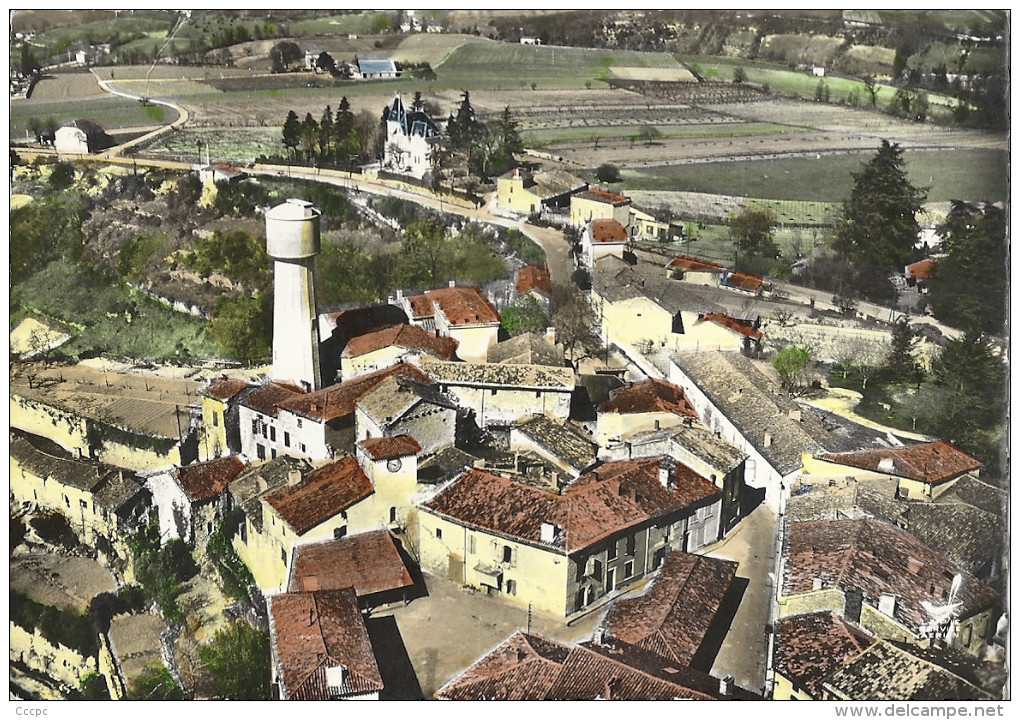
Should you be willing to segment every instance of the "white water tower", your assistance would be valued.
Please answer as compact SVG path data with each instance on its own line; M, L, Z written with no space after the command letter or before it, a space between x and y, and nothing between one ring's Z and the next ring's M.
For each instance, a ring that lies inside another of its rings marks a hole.
M321 250L319 211L309 202L297 199L290 199L266 212L267 253L274 260L274 322L271 379L299 384L308 390L321 389L314 270L315 257Z

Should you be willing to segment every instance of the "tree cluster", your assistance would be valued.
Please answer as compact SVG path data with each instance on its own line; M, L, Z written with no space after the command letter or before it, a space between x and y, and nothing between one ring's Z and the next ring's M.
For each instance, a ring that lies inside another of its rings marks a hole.
M166 619L174 622L182 620L183 613L176 599L180 591L180 585L198 573L198 568L186 545L178 537L161 545L158 522L154 520L129 537L128 544L133 556L136 575L148 601L157 604Z
M514 154L524 151L518 128L519 124L507 105L498 118L489 124L477 118L475 111L470 102L469 91L463 91L462 100L455 114L449 116L446 127L450 148L465 155L470 172L480 177L488 177L501 174L514 166Z
M357 117L352 112L347 98L343 96L335 113L328 104L317 121L309 111L302 121L293 110L289 112L284 122L282 132L282 142L292 160L300 157L306 162L350 169L356 161L374 154L375 134L374 121L364 117Z

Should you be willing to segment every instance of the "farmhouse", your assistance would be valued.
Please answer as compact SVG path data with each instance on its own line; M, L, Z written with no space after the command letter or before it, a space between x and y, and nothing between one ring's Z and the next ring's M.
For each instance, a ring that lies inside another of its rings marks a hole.
M737 291L753 295L761 295L765 290L764 281L763 277L744 272L734 271L727 271L723 273L720 285Z
M10 432L10 494L12 503L56 512L64 516L77 536L90 546L97 547L99 537L115 542L137 528L143 521L151 498L134 473L98 462L70 457L61 448L41 437L15 431ZM126 546L120 550L126 555Z
M582 192L572 194L570 200L570 221L572 225L579 227L598 219L610 219L615 220L621 225L627 228L630 218L630 197L603 187L593 186Z
M100 152L113 146L115 142L96 121L87 119L77 119L62 126L56 130L54 144L57 152L67 154L90 154Z
M498 208L509 212L533 215L542 213L547 210L559 213L565 211L569 207L571 195L587 189L587 184L583 179L561 170L550 170L533 172L517 167L497 178L496 203Z
M607 463L585 473L558 492L477 469L466 469L457 480L419 507L419 555L423 569L557 616L572 615L625 588L661 565L669 548L694 550L718 539L721 492L709 481L666 457Z
M379 79L394 78L398 77L399 73L393 60L388 58L375 59L363 58L356 58L356 62L359 74L361 79Z
M588 222L584 227L581 239L581 255L579 262L590 269L598 259L608 256L623 258L624 254L629 247L629 239L626 228L620 223L613 219L596 219Z
M627 226L633 238L638 240L664 242L676 242L684 237L683 223L659 220L652 215L632 206Z
M495 307L476 287L456 285L454 281L450 281L449 286L427 290L419 294L405 296L399 289L391 303L404 310L414 325L439 336L452 338L458 342L457 354L460 359L471 362L483 361L489 347L496 343L500 326L500 316Z
M666 266L667 277L695 284L710 286L716 286L720 284L721 278L726 268L721 264L681 254L674 257Z
M383 167L397 173L404 173L420 179L432 168L433 147L440 137L439 129L424 111L416 108L407 111L398 93L388 107L386 118L386 137L384 147Z

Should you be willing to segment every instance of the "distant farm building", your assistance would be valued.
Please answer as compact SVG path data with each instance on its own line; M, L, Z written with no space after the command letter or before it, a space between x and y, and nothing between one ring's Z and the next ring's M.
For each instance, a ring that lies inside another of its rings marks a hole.
M362 79L396 78L399 74L394 61L391 59L358 59L357 62L358 69Z
M115 143L111 136L94 120L82 119L76 119L57 129L55 136L55 148L58 153L83 154L88 154L100 152L113 146Z

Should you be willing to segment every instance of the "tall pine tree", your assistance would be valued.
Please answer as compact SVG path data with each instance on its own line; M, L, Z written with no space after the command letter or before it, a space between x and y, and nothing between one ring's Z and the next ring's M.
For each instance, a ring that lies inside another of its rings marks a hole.
M913 186L907 178L902 151L899 146L883 140L876 156L866 163L860 172L853 174L854 184L849 197L844 203L841 219L836 228L836 248L852 261L883 269L902 268L909 261L920 230L916 217L926 196L926 192Z

